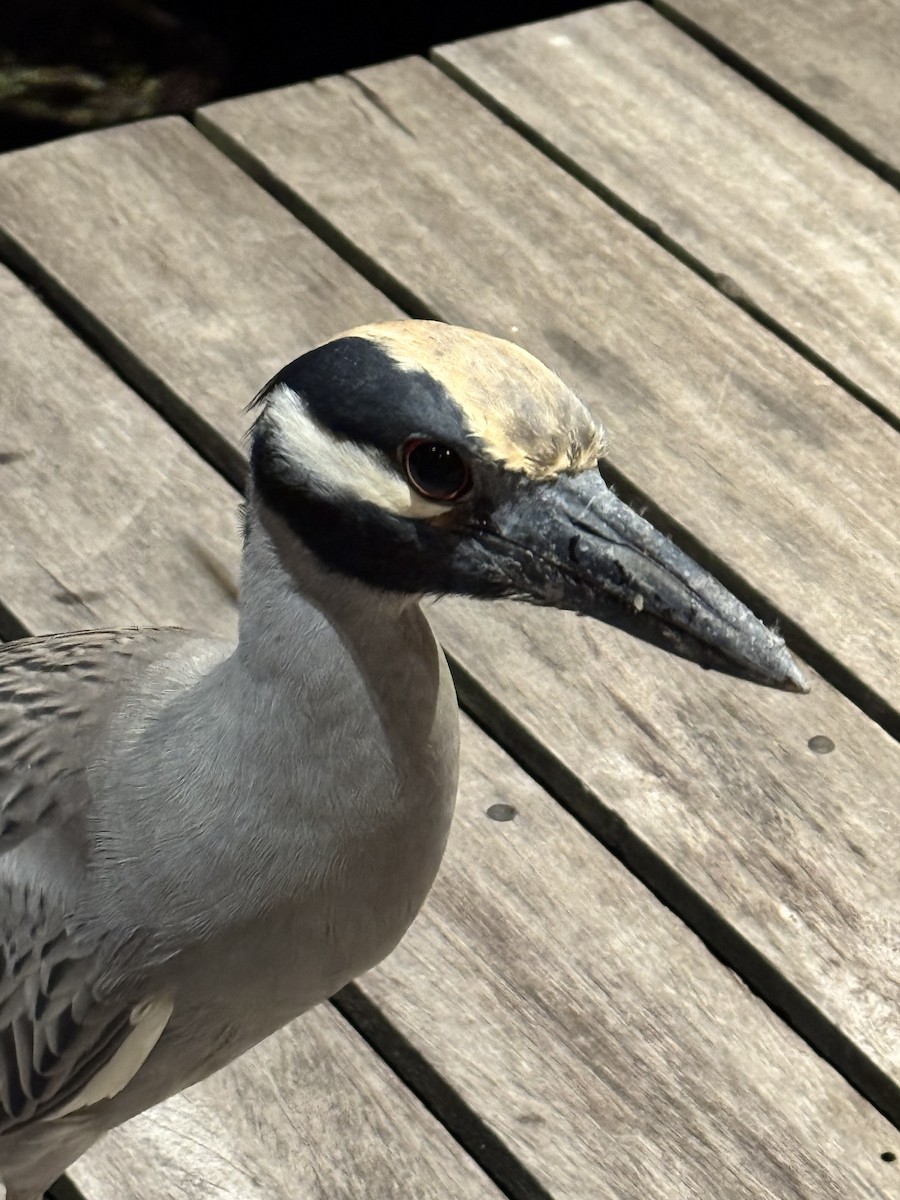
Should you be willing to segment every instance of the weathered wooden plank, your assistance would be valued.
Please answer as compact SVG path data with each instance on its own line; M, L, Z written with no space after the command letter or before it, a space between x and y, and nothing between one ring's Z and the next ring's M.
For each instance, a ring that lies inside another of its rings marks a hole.
M888 1200L894 1179L881 1155L895 1144L896 1132L707 952L700 942L484 736L465 723L462 803L442 881L402 951L362 984L397 1020L405 1034L510 1144L551 1195L562 1200L608 1195L756 1200L763 1196L809 1200ZM94 1200L118 1197L127 1177L138 1195L288 1197L497 1195L382 1069L372 1069L363 1047L326 1011L310 1015L202 1087L123 1128L73 1172ZM76 534L81 517L56 499L61 470L46 479L32 456L32 487L42 489L55 517L24 536L11 525L0 563L45 553ZM53 343L56 356L39 355L28 398L46 398L45 374L91 369L82 350ZM94 364L94 407L112 424L135 397ZM132 474L123 479L100 446L82 451L109 498L127 506ZM149 412L134 473L164 454L172 433ZM172 518L185 504L200 530L223 498L202 487L197 495L170 494ZM515 806L513 821L493 822L485 813L497 801ZM136 587L125 563L119 585L126 592ZM36 328L29 353L43 348ZM205 481L210 470L197 461L195 471Z
M31 632L99 625L179 623L231 636L235 631L234 583L239 555L238 495L5 269L0 268L0 304L4 313L0 399L0 602ZM500 1194L336 1014L323 1008L191 1093L118 1130L72 1172L89 1200L159 1197L281 1197L400 1196L498 1198Z
M899 748L825 685L803 701L703 675L597 627L561 614L445 606L434 614L450 647L556 758L568 764L592 796L603 827L639 839L771 961L832 1023L828 1052L840 1051L842 1033L894 1079L894 1091L882 1102L896 1104L900 1062L891 998L898 986L896 856L884 848L900 844L894 782L900 775ZM528 223L514 201L523 188L540 208L540 187L551 186L572 231L582 222L594 244L619 235L596 216L606 211L557 171L545 176L543 161L427 67L418 66L411 82L423 81L409 121L422 120L434 85L449 122L464 104L462 133L471 129L472 145L462 156L446 131L435 147L397 132L408 151L390 143L390 122L349 83L345 88L363 107L327 133L335 142L358 139L363 166L352 164L362 198L356 213L339 165L333 173L343 196L338 216L355 231L379 186L373 160L414 182L427 171L435 177L415 205L393 178L372 210L389 224L383 236L366 232L365 241L417 288L431 291L442 314L509 331L511 301L525 337L596 397L600 378L608 402L661 392L659 405L637 404L641 422L628 422L624 404L617 425L630 449L661 461L656 479L677 473L677 452L661 460L653 439L675 438L678 453L691 459L690 438L720 419L706 408L692 418L678 372L692 373L704 355L722 354L722 363L707 362L700 383L733 368L739 391L720 390L732 420L747 430L741 407L759 405L769 379L780 410L821 446L776 462L784 472L808 464L828 509L827 454L835 447L834 472L846 480L842 454L865 475L858 444L841 426L841 393L825 384L823 428L817 431L791 401L793 389L806 396L811 376L776 346L776 363L759 368L770 342L751 340L748 350L717 327L738 315L695 283L682 295L635 234L620 252L659 299L645 309L611 250L591 275L611 275L619 304L609 312L613 342L602 360L578 356L579 346L600 336L586 329L602 298L591 297L588 311L573 302L586 274L563 254L545 279L529 268ZM231 395L235 387L217 359L192 365L165 332L153 336L155 297L136 269L127 284L149 370L165 378L187 404L195 394ZM115 250L139 265L155 224L167 228L202 275L208 244L189 199L188 174L174 202L158 187L155 223L132 226L133 248L124 239ZM741 520L759 521L763 508L752 494L721 502L728 475L713 447L693 472L693 511L736 540ZM83 187L78 220L93 236L75 274L95 289L97 311L115 314L118 295L104 266L105 209L94 210ZM66 172L55 170L48 151L12 160L17 173L12 194L34 208L55 194ZM445 151L450 172L476 183L493 160L498 189L509 182L509 213L477 192L465 197L455 238L447 225L461 207L435 159ZM122 178L139 151L118 152L118 142L105 135L78 146L85 177ZM52 267L55 242L77 197L64 190L51 209L57 234L33 221L28 237ZM807 573L799 592L815 602L824 589L813 564L796 565L773 539L762 544L777 569ZM262 310L244 326L248 357L266 360L276 338ZM176 271L162 288L166 304L183 312L178 342L192 337L191 311L181 298L185 285ZM304 303L299 277L272 280L265 308ZM676 314L713 305L703 328L713 349L698 347L687 321L670 324L666 304ZM241 281L224 273L216 304L228 313ZM795 483L772 470L759 483L780 499ZM836 742L835 754L816 758L806 744L819 733ZM316 146L303 146L302 131L283 135L315 165ZM163 123L120 131L140 143L148 128L160 140ZM800 1020L790 995L777 997ZM52 148L53 155L68 153L73 141ZM533 170L538 191L521 183ZM804 441L788 431L783 437L794 447ZM803 504L816 519L814 494ZM853 554L850 530L840 536ZM89 169L88 142L98 160ZM688 437L678 429L684 411ZM250 395L262 380L247 380ZM414 242L404 258L399 244ZM294 102L276 98L286 112Z
M551 149L551 154L646 218L718 277L726 293L765 312L900 420L900 371L896 351L900 334L900 194L643 4L632 0L443 47L436 58Z
M488 695L500 697L523 730L508 733L516 750L533 757L522 736L551 751L541 770L564 792L572 775L589 795L575 797L589 822L614 844L750 978L851 1073L856 1068L814 1018L749 958L681 888L685 883L709 904L835 1026L892 1079L892 1085L859 1082L899 1116L900 1046L895 998L900 987L897 934L900 927L900 814L896 803L900 746L819 679L809 700L798 701L708 674L699 679L688 663L660 661L616 631L582 620L508 604L476 605L451 602L439 604L434 620L443 643L468 669ZM648 847L674 874L646 859ZM813 749L824 736L826 753Z
M161 623L230 630L235 626L233 597L229 596L239 565L233 491L212 469L196 470L196 455L12 275L0 267L0 299L4 329L0 352L3 417L0 429L0 540L3 550L3 598L13 623L37 633L59 629ZM200 527L192 513L206 508L206 518ZM12 547L29 547L31 553L15 554Z
M900 709L900 595L897 588L896 478L900 477L900 436L648 239L422 60L409 60L270 94L223 102L201 114L201 122L246 160L255 162L348 238L366 256L444 319L484 326L512 337L563 371L610 427L614 459L637 484L889 702Z
M180 118L146 123L137 139L125 127L67 140L61 155L5 157L2 207L10 221L0 220L0 248L27 271L34 256L52 268L44 283L53 293L62 289L79 321L103 341L104 350L140 388L233 471L244 426L243 406L265 380L287 361L341 329L366 321L398 315L392 305ZM196 387L186 404L171 378L193 378ZM154 361L154 346L168 346L168 367ZM186 219L169 222L162 215L180 211ZM264 321L268 336L262 341L255 335ZM51 173L39 185L32 171ZM47 188L40 203L31 188Z
M748 5L737 0L654 0L657 8L676 19L686 21L733 52L798 101L809 112L868 151L896 182L900 182L897 130L900 125L900 6L896 0L868 0L863 6L853 0L830 0L825 8L814 0L794 0L788 5L769 0Z
M742 1200L823 1200L872 1191L886 1200L897 1193L897 1164L880 1159L898 1144L898 1132L884 1122L880 1141L850 1122L807 1055L794 1054L778 1021L726 972L625 870L503 758L496 746L464 738L464 781L447 859L426 911L393 956L363 980L368 993L472 1105L477 1105L557 1200L583 1200L587 1197ZM516 819L502 823L486 819L486 810L495 803L513 803Z
M359 1200L364 1197L404 1200L414 1197L500 1200L501 1192L461 1153L445 1132L333 1009L324 1005L285 1028L215 1076L120 1127L69 1172L88 1200L122 1200L124 1180L135 1186L135 1200L222 1200L223 1196L251 1200Z

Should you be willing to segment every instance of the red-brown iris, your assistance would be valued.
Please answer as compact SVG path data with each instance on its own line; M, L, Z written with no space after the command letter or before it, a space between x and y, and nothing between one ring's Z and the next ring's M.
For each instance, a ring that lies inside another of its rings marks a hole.
M403 447L403 467L410 484L425 498L441 502L451 502L463 498L470 490L472 483L470 468L460 453L449 446L422 438L412 438Z

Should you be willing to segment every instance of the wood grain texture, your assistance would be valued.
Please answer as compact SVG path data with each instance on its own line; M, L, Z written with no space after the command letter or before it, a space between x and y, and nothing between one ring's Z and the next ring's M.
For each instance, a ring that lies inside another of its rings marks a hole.
M635 880L492 745L464 728L463 783L448 855L425 912L390 959L362 980L369 994L473 1106L477 1105L557 1200L611 1198L825 1200L871 1191L887 1200L898 1186L896 1174L879 1156L897 1142L897 1132L884 1122L881 1141L854 1123L822 1086L821 1062L793 1050L779 1021L726 972ZM496 802L515 805L516 819L500 823L485 816Z
M27 271L36 258L47 269L43 284L58 294L142 391L206 442L217 459L233 468L245 426L244 405L282 365L343 328L397 314L392 305L180 118L165 118L144 124L138 136L128 126L65 140L58 155L27 151L2 159L0 247ZM193 379L190 397L184 397L172 380ZM260 322L266 324L267 338L258 339Z
M513 337L571 381L611 432L612 459L636 484L896 708L900 708L900 600L895 578L900 542L896 519L896 481L900 476L900 436L517 136L429 64L408 60L271 94L223 102L201 114L202 123L227 139L232 152L256 161L351 241L361 252L443 318Z
M793 0L787 5L770 0L748 5L739 0L665 0L657 5L662 11L685 18L753 66L809 109L871 152L900 182L900 154L896 134L900 121L900 6L896 0L868 0L862 5L851 0L828 0L826 7L814 0Z
M462 661L488 695L499 697L528 735L551 752L546 771L565 789L568 770L589 793L583 800L591 822L665 890L674 886L644 861L647 846L699 895L898 1085L900 1081L900 1045L896 1001L900 985L898 934L900 927L900 813L896 802L900 747L835 691L816 679L811 697L802 701L692 669L597 623L511 604L450 601L439 604L432 619L445 647ZM836 746L832 754L812 751L809 739L824 735ZM702 913L694 918L717 940Z
M620 460L643 470L646 455L659 485L730 541L754 548L761 572L807 573L797 597L838 611L849 580L793 562L791 554L750 524L798 492L793 472L810 468L823 495L803 500L812 515L823 504L822 533L837 517L827 471L847 482L846 459L861 473L852 490L863 491L868 447L881 462L871 423L841 425L844 399L776 346L774 364L765 365L771 341L684 272L672 279L666 257L646 251L644 239L607 222L606 210L539 158L424 64L399 68L420 97L406 95L409 122L424 121L434 87L449 119L464 105L460 134L415 140L396 126L351 83L318 85L323 96L337 95L332 129L321 112L310 132L346 148L360 200L339 168L320 171L316 136L304 144L292 93L269 98L288 123L276 144L296 147L322 190L329 177L337 197L329 210L418 288L427 290L444 315L501 331L522 320L519 335L579 379L585 394L620 404L616 421L625 449ZM897 989L897 856L884 849L900 844L895 781L900 775L899 748L824 685L803 701L703 674L570 615L476 607L435 613L452 651L610 811L600 823L629 828L762 953L897 1083L900 1073L892 999ZM174 347L163 331L152 337L155 295L137 268L127 284L149 363L189 404L211 374L220 393L233 390L219 364L186 357L180 343L192 337L191 287L177 270L160 284L168 305L184 312ZM728 425L766 421L767 380L771 383L788 443L761 480L765 496L737 494L728 472L740 453L728 444ZM535 222L517 201L524 188L539 215L549 186L571 239L583 224L593 240L591 272L561 253L556 267L549 262L558 232L545 217L549 243L532 256L526 235ZM266 317L291 295L315 322L314 302L275 275L259 313L244 320L245 356L262 361L278 351L279 330ZM184 247L194 245L194 273L204 273L205 228L188 208L159 191L157 218ZM65 176L40 155L17 160L16 194L38 207L50 182ZM96 288L98 309L115 311L117 292L108 290L103 244L85 249L77 274ZM239 269L231 278L216 249L223 325L244 305ZM111 181L130 161L107 136L94 142L97 174ZM607 280L618 293L614 306L593 294L588 311L578 304L579 287ZM158 236L149 226L137 225L119 251L140 265L144 239ZM704 422L719 428L704 457L692 460L691 438L702 435ZM832 736L838 750L826 758L812 756L805 743L816 734ZM825 392L821 431L800 404ZM714 403L691 415L690 403L715 379ZM751 339L748 349L719 326L735 319ZM496 159L491 186L510 190L493 202L481 179ZM712 308L700 326L709 348L691 331L690 316ZM686 459L691 490L678 489L678 455ZM263 110L254 120L261 147L270 123ZM45 233L39 245L52 263L54 235ZM140 138L158 125L130 127L131 138ZM849 528L841 540L858 564ZM53 217L62 221L67 205L54 200ZM463 179L476 189L454 200ZM46 150L66 155L71 141ZM521 182L533 170L534 189ZM580 349L598 343L596 357ZM89 226L102 216L83 213Z
M895 1144L896 1132L773 1015L620 865L469 723L464 723L462 799L446 866L431 902L400 952L362 985L466 1100L494 1126L554 1198L583 1200L584 1196L804 1200L888 1200L895 1176L879 1156ZM130 1188L135 1197L379 1197L498 1196L332 1013L320 1009L203 1085L118 1131L72 1172L91 1200L111 1200ZM74 535L60 470L45 479L32 455L33 487L44 492L54 519L3 546L0 579L9 563ZM83 453L110 505L136 483L142 461L124 479L101 447ZM201 529L224 498L201 487L197 495L172 491L173 520L183 508ZM113 418L133 400L110 375L95 381L95 403ZM141 439L144 461L161 457L170 431L150 413ZM69 367L63 338L34 374L32 398L46 396L41 373ZM514 805L513 821L493 822L485 813L496 802ZM35 320L31 351L44 350L44 332ZM119 567L123 591L135 586L127 561ZM209 618L214 626L227 617L222 604ZM198 460L198 480L211 474Z
M609 190L722 279L723 290L761 309L900 419L900 200L897 191L727 67L646 5L632 1L442 47L435 56L444 63L600 188Z
M333 1009L325 1005L305 1015L214 1076L113 1131L68 1172L88 1200L123 1200L123 1187L130 1183L135 1200L364 1200L404 1200L421 1197L425 1200L501 1200L501 1193L457 1147L439 1125Z
M230 636L235 632L235 604L230 589L239 561L238 495L8 272L0 269L0 300L5 316L0 393L0 601L31 632L105 625L178 623ZM501 1195L335 1013L321 1009L192 1092L115 1132L71 1172L89 1200L148 1200L152 1197L306 1200L315 1197L475 1197L498 1200Z

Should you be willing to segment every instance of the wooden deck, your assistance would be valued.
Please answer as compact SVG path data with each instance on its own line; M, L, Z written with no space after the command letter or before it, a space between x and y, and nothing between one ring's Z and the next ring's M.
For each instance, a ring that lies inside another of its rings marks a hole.
M634 0L437 49L434 54L210 106L192 122L171 117L48 144L0 159L0 358L0 631L5 636L108 624L173 623L232 630L245 403L281 364L345 327L406 312L475 326L519 341L570 380L610 430L614 482L786 634L816 681L809 698L782 695L700 671L584 619L512 605L439 602L431 614L454 664L465 712L460 808L444 870L423 915L388 962L209 1081L118 1130L70 1172L85 1200L364 1200L511 1197L515 1200L896 1200L900 1195L900 255L900 0L740 4L740 0L674 0L657 10ZM511 821L486 815L496 803L515 806Z

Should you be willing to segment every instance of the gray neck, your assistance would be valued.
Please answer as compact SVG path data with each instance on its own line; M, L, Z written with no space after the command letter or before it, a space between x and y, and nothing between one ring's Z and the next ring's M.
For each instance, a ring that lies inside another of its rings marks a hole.
M271 908L275 896L292 911L299 898L321 887L355 889L357 900L342 899L346 911L362 912L360 931L371 920L396 921L395 940L425 896L442 852L455 794L458 727L453 687L430 628L414 598L383 595L361 583L326 571L273 512L266 510L250 495L243 565L239 644L228 657L218 642L207 643L218 661L206 670L203 639L194 639L164 662L165 669L147 674L142 702L122 714L121 753L103 777L103 797L93 809L108 852L100 887L114 899L118 917L139 925L143 910L169 913L171 926L192 937L211 911L223 927L254 906ZM122 859L144 863L143 888L132 888L133 876L111 870ZM372 961L344 930L350 949L332 946L363 969ZM203 889L198 889L193 847L203 838ZM252 845L268 858L266 872L241 847Z
M408 737L422 721L422 734L430 726L441 675L447 669L416 597L379 591L363 582L331 571L293 533L282 519L250 491L242 573L238 656L246 672L274 680L289 690L308 694L313 674L327 687L329 670L340 672L351 658L381 712L386 729L394 727L401 712Z

